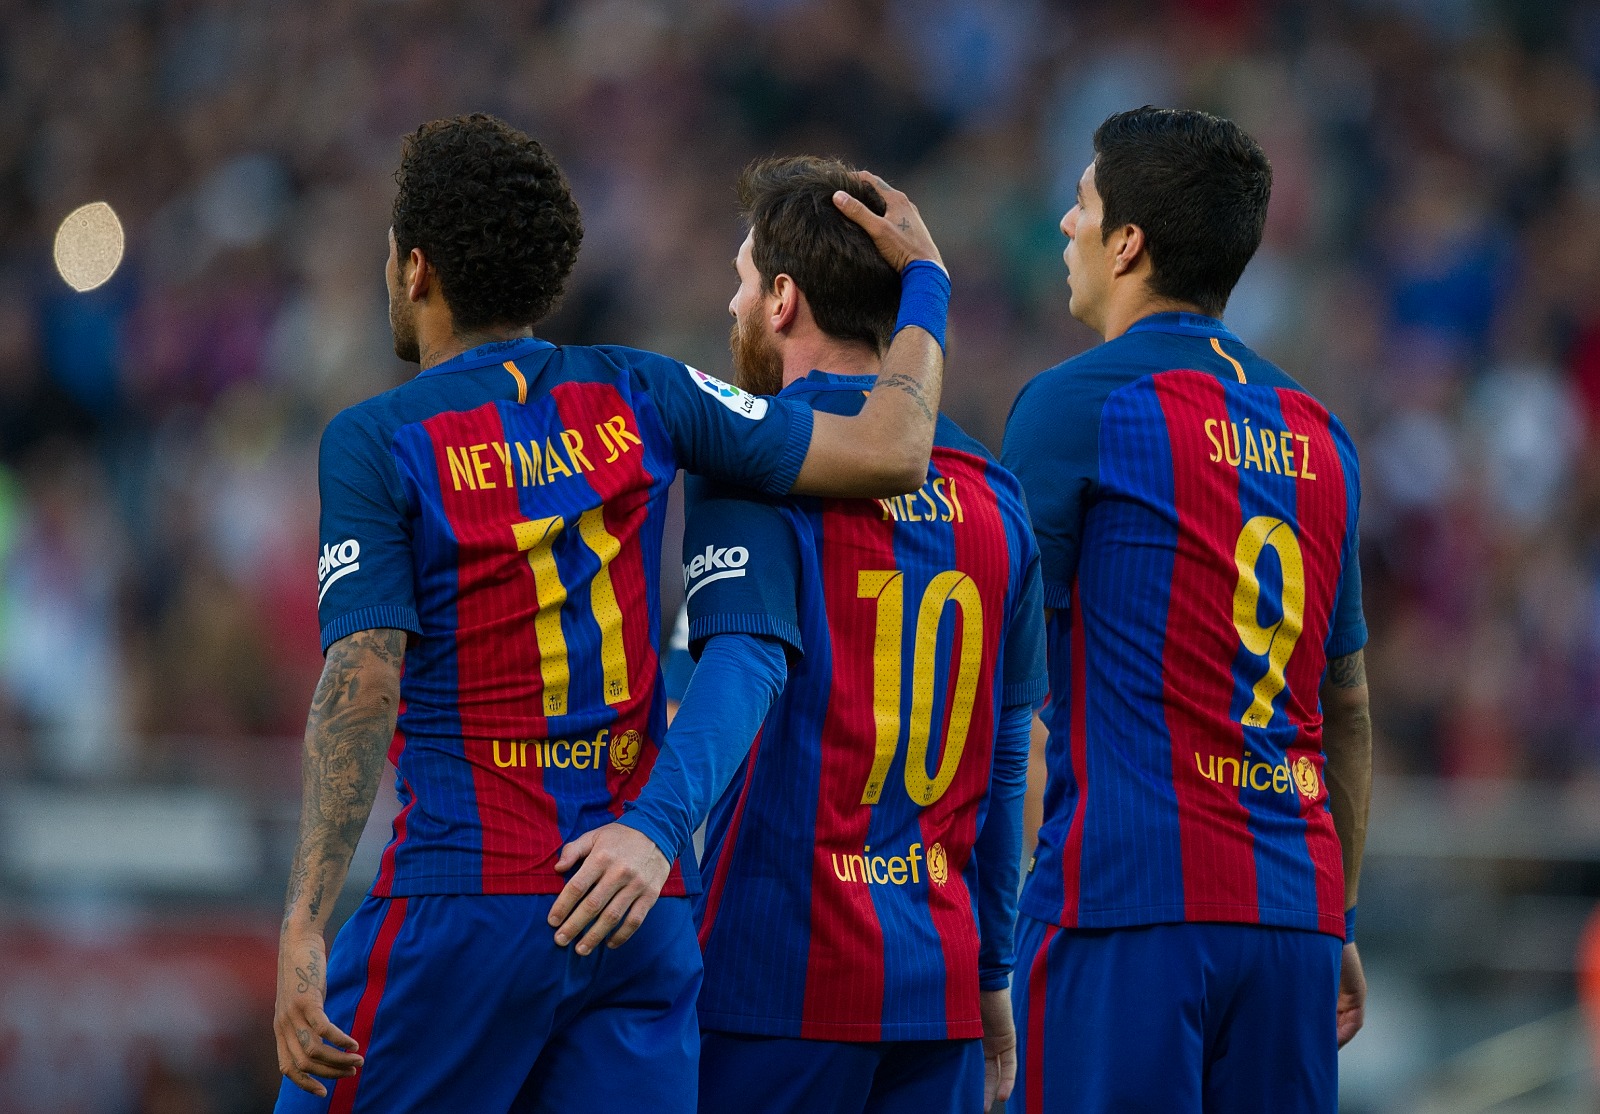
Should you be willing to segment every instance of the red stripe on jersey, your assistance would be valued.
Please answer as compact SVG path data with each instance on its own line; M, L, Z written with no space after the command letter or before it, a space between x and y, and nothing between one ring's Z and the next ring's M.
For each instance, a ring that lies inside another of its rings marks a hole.
M829 501L824 507L820 564L832 649L832 684L821 736L821 762L814 833L815 842L809 943L801 1038L821 1039L828 1025L851 1025L859 1040L877 1040L879 1035L860 1023L863 1017L881 1017L884 983L883 936L868 884L838 879L833 860L863 854L871 813L860 802L875 757L873 601L858 598L858 570L894 569L893 523L880 519L875 504L866 512L860 503Z
M470 411L442 413L422 423L433 443L443 507L458 548L457 635L457 678L465 760L471 765L482 841L482 888L484 893L524 892L529 872L551 873L562 843L555 803L543 784L543 770L535 763L508 759L496 747L520 753L518 739L486 739L480 732L511 715L528 726L522 740L542 738L548 733L541 702L543 685L534 617L539 609L534 572L517 543L513 525L526 519L508 470L494 446L504 449L508 441L496 403ZM446 452L451 447L474 463L474 485L459 483Z
M698 937L702 950L710 939L737 844L740 827L755 774L755 767L763 733L759 729L746 760L744 782L721 845L721 851L707 891Z
M1081 605L1076 582L1073 583L1070 603L1069 624L1071 684L1069 696L1069 737L1070 759L1077 793L1074 811L1062 849L1063 901L1060 923L1071 928L1079 922L1085 816L1088 803L1086 705L1087 696L1086 639Z
M365 1056L369 1052L373 1023L385 990L390 954L406 914L407 898L391 898L369 956L366 983L358 1003L349 1035L357 1042L359 1052ZM328 1114L349 1114L353 1109L361 1078L360 1071L354 1076L340 1081L333 1087Z
M624 700L602 695L619 715L612 734L605 774L614 814L620 816L625 802L636 798L645 784L658 752L659 741L649 737L649 719L658 673L658 660L649 629L651 611L640 534L649 515L653 478L646 468L636 416L615 387L602 384L563 383L550 391L565 429L592 431L586 453L591 454L597 469L584 475L601 501L605 532L620 548L607 566L611 588L621 622L621 634L627 667L628 693ZM623 743L629 731L637 732L637 742ZM594 622L606 621L597 611Z
M1297 486L1297 518L1306 582L1304 632L1287 664L1288 712L1299 733L1285 755L1292 772L1304 757L1315 771L1318 790L1314 797L1298 794L1302 818L1307 822L1306 843L1314 867L1317 908L1322 930L1342 934L1345 903L1342 849L1327 803L1319 691L1326 664L1325 647L1342 568L1343 546L1349 528L1346 477L1327 411L1311 397L1301 392L1279 389L1280 406L1289 430L1308 436L1311 467L1316 479L1302 479Z
M1050 945L1059 928L1053 925L1047 927L1041 944L1033 960L1029 974L1028 989L1027 1052L1025 1065L1026 1114L1042 1114L1043 1110L1045 1023L1047 1014L1048 960Z
M983 461L973 456L935 449L938 471L960 484L964 523L953 528L955 567L975 581L984 605L980 633L982 654L976 697L956 774L944 795L920 812L919 822L925 848L940 844L949 850L947 883L928 886L930 913L943 952L946 987L945 1014L951 1040L982 1036L978 981L979 932L964 874L977 834L977 811L989 785L995 739L994 668L999 658L1010 576L1009 546L997 499L988 484ZM963 612L954 607L956 625L948 667L945 704L936 736L930 742L927 767L938 770L949 745L950 717L966 632Z
M398 848L405 840L408 815L416 800L414 793L411 799L399 812L393 823L393 832L391 840L383 852L380 861L380 869L372 887L372 895L377 896L389 896L394 879L395 854ZM387 756L388 762L398 768L406 743L404 733L397 727L392 738ZM407 703L402 699L398 705L397 719L404 716Z
M1235 684L1232 666L1239 648L1231 607L1238 578L1233 556L1242 524L1237 469L1209 461L1212 450L1205 433L1206 419L1228 419L1226 390L1215 377L1198 371L1174 371L1155 376L1154 383L1167 425L1178 527L1163 652L1164 704L1170 739L1174 789L1177 800L1186 916L1197 921L1219 917L1250 924L1260 919L1253 838L1239 788L1205 778L1199 764L1243 760L1243 726L1229 715Z

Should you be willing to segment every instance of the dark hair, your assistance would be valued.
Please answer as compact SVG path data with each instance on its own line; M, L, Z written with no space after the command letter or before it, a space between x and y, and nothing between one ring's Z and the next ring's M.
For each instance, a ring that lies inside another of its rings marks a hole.
M495 325L532 325L547 315L560 298L584 236L581 215L559 166L539 142L492 116L481 113L427 122L404 140L391 219L400 257L418 247L438 274L443 295L459 331Z
M880 216L887 208L877 189L857 178L853 169L838 159L813 156L760 159L746 167L737 183L741 208L753 234L753 261L769 292L778 274L790 274L805 296L819 328L832 337L869 344L881 353L889 346L898 312L901 278L878 252L866 232L839 212L832 199L835 192L844 189Z
M1151 292L1196 306L1210 316L1220 316L1233 289L1262 240L1271 188L1272 168L1258 144L1231 121L1196 110L1163 109L1147 106L1109 116L1094 133L1095 183L1104 205L1103 236L1124 225L1137 225L1144 233L1152 264Z

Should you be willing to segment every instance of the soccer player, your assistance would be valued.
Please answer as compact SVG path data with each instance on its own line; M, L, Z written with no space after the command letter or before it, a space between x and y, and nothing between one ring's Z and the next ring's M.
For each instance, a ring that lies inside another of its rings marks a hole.
M930 471L918 492L882 501L763 496L708 482L690 495L684 552L690 645L700 658L651 782L618 823L575 841L560 866L585 858L555 910L574 909L570 933L651 865L659 878L732 777L709 822L704 867L711 881L697 904L707 974L701 994L701 1111L708 1113L978 1112L1009 1091L1015 1064L1008 984L1020 864L1021 812L1033 704L1046 692L1042 596L1035 548L1018 484L982 447L941 417ZM854 414L873 385L896 318L896 273L829 201L840 188L880 211L880 195L837 161L806 157L754 163L739 183L750 230L736 261L740 285L731 303L735 371L746 389L801 401L823 413Z
M699 888L693 858L673 866L657 914L625 953L556 946L545 918L563 882L555 862L565 842L614 818L646 782L665 730L658 664L658 558L668 486L680 466L750 483L766 492L894 493L923 482L931 449L948 283L914 207L891 191L889 220L854 206L902 282L902 327L887 358L896 371L852 418L816 414L799 400L757 398L665 357L624 348L555 347L532 333L559 295L581 242L581 219L561 171L539 143L487 115L424 124L403 146L386 269L396 353L422 366L414 380L337 415L322 438L319 609L326 663L305 731L302 820L282 932L275 1030L284 1082L278 1110L401 1111L693 1110L698 1040L693 1007L702 972L687 896ZM326 954L322 933L370 808L386 753L396 766L402 807L371 892Z
M1360 1028L1366 988L1352 933L1370 787L1370 740L1356 531L1359 490L1356 453L1341 423L1283 372L1250 350L1220 322L1227 298L1262 238L1272 176L1263 151L1233 123L1203 113L1146 108L1110 116L1094 134L1095 156L1062 223L1072 313L1106 342L1030 381L1013 406L1001 459L1023 481L1038 538L1049 624L1048 774L1041 831L1020 904L1015 1008L1022 1056L1012 1112L1334 1112L1338 1047Z

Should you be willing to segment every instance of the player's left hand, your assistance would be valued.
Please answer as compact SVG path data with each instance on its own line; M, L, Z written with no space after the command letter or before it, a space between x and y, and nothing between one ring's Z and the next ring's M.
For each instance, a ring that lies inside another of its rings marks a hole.
M1017 1069L1017 1042L1009 988L980 992L980 1012L984 1032L983 1039L985 1062L985 1111L998 1104L1004 1104L1012 1093Z
M1336 1012L1338 1046L1343 1048L1363 1027L1367 986L1361 961L1355 943L1344 945L1342 956L1340 982Z
M635 933L658 898L672 866L650 837L622 824L613 823L586 833L564 847L555 868L563 874L581 861L579 870L569 879L551 909L547 922L556 929L555 942L564 947L588 928L575 947L579 955L587 955L605 940L611 949L620 946Z

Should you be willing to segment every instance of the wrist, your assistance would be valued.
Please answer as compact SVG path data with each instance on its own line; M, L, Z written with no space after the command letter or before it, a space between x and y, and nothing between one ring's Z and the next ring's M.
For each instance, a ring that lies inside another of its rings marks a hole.
M907 263L901 274L902 282L899 311L894 330L895 335L908 326L916 326L929 333L944 350L946 327L951 288L949 277L938 263L924 258Z
M672 841L670 833L655 818L636 808L630 802L625 808L624 814L614 822L648 838L669 865L677 858L677 845Z

